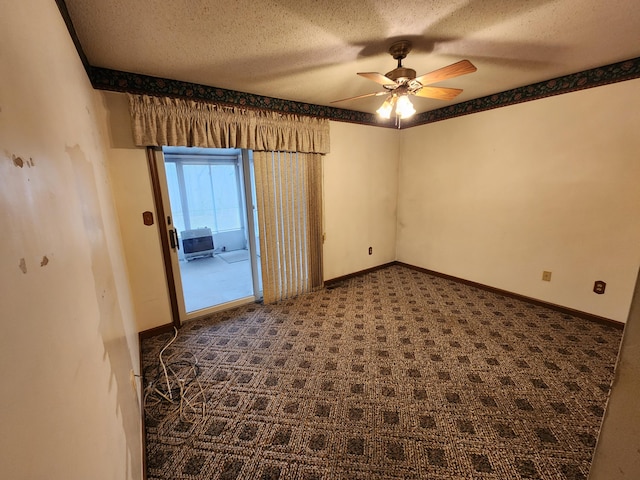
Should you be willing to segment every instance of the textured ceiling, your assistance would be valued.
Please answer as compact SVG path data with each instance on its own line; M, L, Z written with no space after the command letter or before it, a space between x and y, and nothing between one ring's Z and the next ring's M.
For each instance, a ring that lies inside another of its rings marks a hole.
M66 0L67 9L90 65L318 105L331 105L330 101L383 90L380 85L358 76L356 72L387 72L397 65L386 49L396 39L412 40L413 50L403 63L420 75L466 58L478 68L477 72L442 82L436 85L465 89L453 102L414 97L415 110L422 112L640 56L640 11L638 0L340 0L210 1L204 0ZM335 104L341 108L373 113L382 102L381 96Z

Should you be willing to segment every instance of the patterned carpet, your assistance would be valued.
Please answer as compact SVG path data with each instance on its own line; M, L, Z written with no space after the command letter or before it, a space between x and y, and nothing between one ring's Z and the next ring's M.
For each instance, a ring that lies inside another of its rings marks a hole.
M162 335L142 341L147 391L145 412L148 479L554 479L586 479L613 372L622 331L400 266L393 266L345 281L325 290L272 306L250 305L186 324L162 354L166 378L158 355L174 335ZM177 380L166 387L173 371Z

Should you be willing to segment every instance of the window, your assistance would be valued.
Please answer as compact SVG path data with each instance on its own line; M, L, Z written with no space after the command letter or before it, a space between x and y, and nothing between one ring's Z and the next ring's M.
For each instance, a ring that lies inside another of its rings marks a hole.
M243 230L242 212L243 206L239 177L238 157L227 155L210 155L199 158L167 155L165 164L170 197L174 214L173 223L179 231L208 227L215 233Z

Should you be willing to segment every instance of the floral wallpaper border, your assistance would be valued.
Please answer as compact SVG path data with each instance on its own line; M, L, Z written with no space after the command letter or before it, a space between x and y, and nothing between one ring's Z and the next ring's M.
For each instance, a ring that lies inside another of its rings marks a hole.
M97 67L89 67L89 76L95 89L162 96L169 96L254 108L326 118L332 120L378 126L406 128L488 110L622 81L640 78L640 57L541 82L419 114L397 126L393 120L384 120L373 114L356 111L297 102L208 86Z
M502 107L600 86L633 79L640 78L640 57L572 74L487 96L416 115L409 121L405 121L405 127L413 126L430 123L455 117Z
M95 67L91 67L89 73L92 84L95 89L141 94L176 97L250 108L264 109L286 113L305 115L361 124L385 126L386 122L379 120L378 115L361 112L286 100L220 88L126 72Z

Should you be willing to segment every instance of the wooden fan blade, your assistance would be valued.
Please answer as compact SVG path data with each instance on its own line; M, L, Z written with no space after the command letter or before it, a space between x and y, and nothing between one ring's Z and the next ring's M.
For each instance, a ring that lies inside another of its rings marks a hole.
M359 99L374 96L386 95L390 93L386 91L380 91L382 92L378 92L367 94L351 97L343 99L330 102L331 103L337 103L346 101L351 100Z
M462 60L458 62L431 72L416 78L415 80L419 82L423 85L428 85L448 79L475 72L477 69L469 60Z
M418 90L414 92L414 95L422 97L438 99L443 100L450 100L454 98L458 95L464 90L460 89L441 87L423 87Z
M373 81L382 85L394 86L398 84L384 75L376 72L361 72L356 75L358 75Z

